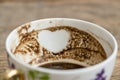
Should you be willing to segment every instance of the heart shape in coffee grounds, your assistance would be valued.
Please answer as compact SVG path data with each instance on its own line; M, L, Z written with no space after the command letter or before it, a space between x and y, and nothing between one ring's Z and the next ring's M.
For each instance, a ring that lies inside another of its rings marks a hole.
M44 30L40 31L40 33L38 35L38 40L41 46L48 50L49 51L55 53L57 53L61 51L66 48L67 45L70 38L70 33L68 31L64 30L58 30L53 32L48 30Z

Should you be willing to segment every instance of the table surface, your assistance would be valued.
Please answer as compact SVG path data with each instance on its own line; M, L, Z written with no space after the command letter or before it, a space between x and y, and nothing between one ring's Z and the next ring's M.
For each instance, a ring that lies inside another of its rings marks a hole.
M7 61L5 46L5 40L8 35L13 29L22 24L30 21L39 19L44 18L54 17L58 17L73 18L80 19L95 23L102 26L103 27L109 31L114 35L118 42L118 46L120 43L120 4L120 0L36 0L34 1L30 0L23 1L25 0L4 0L0 0L0 38L1 36L0 43L0 75L8 68ZM114 71L112 75L111 80L120 80L120 49L119 49L116 62Z

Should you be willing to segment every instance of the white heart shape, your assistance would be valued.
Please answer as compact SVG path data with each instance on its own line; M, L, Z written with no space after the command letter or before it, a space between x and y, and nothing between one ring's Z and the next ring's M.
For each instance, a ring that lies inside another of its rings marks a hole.
M66 48L67 45L70 38L70 33L68 31L64 30L59 30L52 32L48 30L45 30L41 31L38 35L38 39L41 46L45 48L49 51L55 53L57 53L61 51Z

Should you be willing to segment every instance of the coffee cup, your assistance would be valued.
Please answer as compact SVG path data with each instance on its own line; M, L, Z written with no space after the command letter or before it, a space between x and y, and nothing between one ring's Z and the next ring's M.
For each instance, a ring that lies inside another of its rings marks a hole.
M42 19L34 21L24 24L13 30L9 35L6 41L6 47L8 58L9 65L12 69L13 70L8 70L8 72L6 73L4 78L9 80L11 78L18 78L21 80L110 80L111 75L114 68L116 58L118 49L118 46L116 40L112 34L103 28L97 25L96 24L81 20L76 19L62 18L50 18L46 19ZM34 26L29 30L33 30L42 29L54 26L71 26L84 31L90 34L94 37L100 42L104 49L106 53L107 57L107 59L103 61L102 62L92 66L84 68L71 69L67 70L60 70L52 69L41 67L35 67L25 63L18 59L13 55L12 48L10 48L14 45L16 37L16 33L19 28L24 25L28 24L30 23L30 26Z

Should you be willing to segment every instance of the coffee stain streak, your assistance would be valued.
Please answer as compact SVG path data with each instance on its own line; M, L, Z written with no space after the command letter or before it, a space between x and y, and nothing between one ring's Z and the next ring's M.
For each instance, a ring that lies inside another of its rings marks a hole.
M18 52L25 54L28 52L30 52L30 54L33 50L33 53L38 54L40 52L39 48L39 44L37 40L38 35L37 37L38 33L38 32L34 30L33 30L30 32L28 31L30 27L30 24L29 23L25 25L20 28L17 32L19 36L19 43L16 47L15 52L14 50L14 54Z
M16 32L20 35L18 36L22 35L22 31L25 30L27 34L29 27L30 29L30 23L28 23L24 25Z
M111 50L112 52L113 50L113 49L109 42L106 40L96 35L92 32L89 30L88 30L90 33L99 39L103 41L108 44Z

